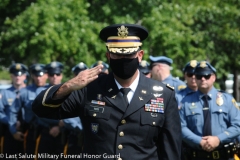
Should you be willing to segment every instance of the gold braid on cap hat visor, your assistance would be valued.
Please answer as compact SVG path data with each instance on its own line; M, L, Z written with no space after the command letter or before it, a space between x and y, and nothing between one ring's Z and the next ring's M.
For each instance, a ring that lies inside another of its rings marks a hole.
M111 53L120 54L132 54L133 52L137 52L139 50L139 46L143 45L142 44L140 41L140 38L135 36L131 36L123 38L115 36L113 36L108 38L106 45L108 49Z

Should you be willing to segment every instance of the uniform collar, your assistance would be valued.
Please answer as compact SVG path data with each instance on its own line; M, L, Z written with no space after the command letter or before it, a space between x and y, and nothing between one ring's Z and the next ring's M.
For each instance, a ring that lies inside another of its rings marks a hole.
M134 81L133 82L129 87L131 90L131 91L135 92L139 82L139 76L140 78L139 74L140 76L139 71L138 69L138 74ZM116 84L119 90L122 88L125 88L123 87L119 84L115 78L114 79Z

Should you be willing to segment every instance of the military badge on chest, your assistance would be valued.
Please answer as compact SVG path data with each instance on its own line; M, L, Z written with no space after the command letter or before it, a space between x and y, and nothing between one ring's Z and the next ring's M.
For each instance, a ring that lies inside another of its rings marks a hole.
M92 133L96 133L94 134L98 133L99 125L100 124L95 123L91 123L91 129Z
M149 112L164 113L164 99L162 98L161 97L163 93L162 94L163 88L162 86L153 86L153 93L152 93L155 98L156 99L151 99L150 102L151 103L145 104L144 110L145 108L145 111Z

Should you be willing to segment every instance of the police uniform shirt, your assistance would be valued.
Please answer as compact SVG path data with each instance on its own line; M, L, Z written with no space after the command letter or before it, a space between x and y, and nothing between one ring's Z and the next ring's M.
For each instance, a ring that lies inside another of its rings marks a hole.
M44 86L38 87L37 85L33 84L28 86L27 86L23 93L21 97L21 103L23 104L24 110L25 111L24 118L25 122L30 123L37 123L37 121L35 113L33 113L32 108L31 106L33 101L36 97L42 90L46 89L46 86Z
M191 92L196 92L188 87L187 87L183 89L182 89L178 92L176 94L176 98L179 105L181 101L187 94L193 93Z
M0 102L1 100L0 107L0 122L9 126L9 129L12 134L17 133L16 126L15 126L18 119L18 113L19 113L21 109L21 105L20 98L22 96L22 92L24 92L25 88L21 88L18 92L14 86L10 87L10 88L2 90L0 96ZM16 93L19 92L19 94Z
M161 82L165 83L163 84L169 84L169 85L174 87L175 92L177 92L182 89L186 88L186 84L182 81L173 77L172 76L171 74L170 76L169 76Z
M83 153L90 155L100 155L99 159L107 159L103 157L104 152L105 154L114 156L119 155L121 159L146 159L150 160L169 159L179 160L180 158L181 134L175 134L181 132L179 115L177 109L177 103L175 99L175 92L170 88L158 81L147 78L142 74L140 74L139 82L131 101L127 109L123 105L124 99L115 82L113 74L112 73L102 76L89 84L83 89L74 91L68 96L62 99L54 100L52 98L54 93L58 90L61 85L56 85L51 87L45 91L40 93L32 104L33 110L38 116L54 119L61 119L79 116L82 122L84 130L83 130L85 138L84 143ZM159 107L155 110L150 107L155 105ZM168 125L165 125L164 121L168 121ZM112 157L111 159L117 159Z
M209 108L211 113L211 117L212 135L218 137L220 141L220 144L225 144L231 142L239 135L240 131L240 115L239 108L236 103L235 99L230 95L226 93L219 91L213 87L208 94L209 98L208 103L209 101ZM181 120L182 130L183 141L184 141L189 145L195 149L201 149L199 145L203 135L202 131L204 123L203 115L203 111L202 107L204 103L202 99L203 95L200 91L198 91L188 95L182 100L179 112Z

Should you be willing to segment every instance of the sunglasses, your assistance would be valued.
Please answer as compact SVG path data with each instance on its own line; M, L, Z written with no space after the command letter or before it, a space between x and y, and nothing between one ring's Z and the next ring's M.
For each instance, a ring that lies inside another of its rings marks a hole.
M59 76L62 74L58 73L56 74L49 74L49 76L53 77L54 75Z
M203 76L204 78L204 79L208 80L208 78L209 80L212 74L207 74L209 75L196 75L196 79L201 80L202 78Z
M187 73L187 75L186 73L187 77L191 78L191 76L192 78L194 74L192 73Z

